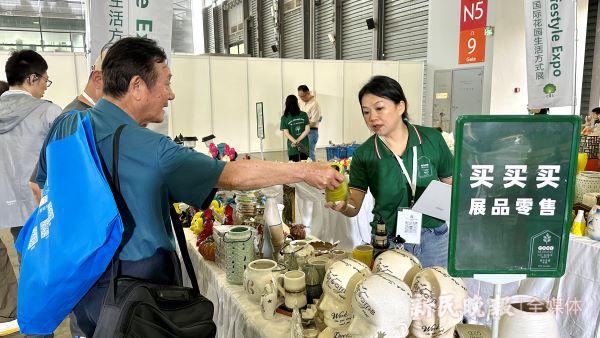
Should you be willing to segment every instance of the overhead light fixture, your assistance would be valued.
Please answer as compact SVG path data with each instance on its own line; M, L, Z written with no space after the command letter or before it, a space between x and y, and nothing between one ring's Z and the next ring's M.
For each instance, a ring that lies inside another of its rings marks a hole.
M371 30L375 28L375 23L373 18L370 18L366 19L367 26L369 30Z

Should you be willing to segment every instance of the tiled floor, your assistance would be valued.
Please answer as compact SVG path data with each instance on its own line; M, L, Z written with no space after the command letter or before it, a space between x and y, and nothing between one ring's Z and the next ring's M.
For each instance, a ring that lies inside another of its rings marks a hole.
M10 259L17 274L19 270L18 261L12 238L8 229L0 229L0 237L7 247ZM265 160L273 161L286 162L288 161L287 151L277 151L275 152L265 152L264 155ZM55 332L55 338L67 338L71 337L69 327L69 321L67 317L64 322L59 326ZM326 161L326 153L324 148L322 149L317 149L316 154L316 160ZM20 334L12 334L14 335L5 336L10 338L25 337ZM252 153L251 156L255 159L260 159L260 153Z
M0 229L0 237L7 248L9 255L9 257L18 278L19 265L16 251L15 251L12 237L8 229ZM71 337L69 327L69 321L67 317L63 322L57 329L55 332L55 338L67 338ZM11 334L13 335L4 336L9 338L26 337L20 334Z

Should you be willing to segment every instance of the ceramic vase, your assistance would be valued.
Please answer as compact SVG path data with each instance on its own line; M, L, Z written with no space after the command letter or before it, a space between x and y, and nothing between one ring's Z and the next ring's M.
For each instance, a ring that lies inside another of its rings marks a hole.
M266 284L271 282L274 276L278 275L281 271L278 267L278 265L275 261L267 259L260 259L251 262L244 272L244 288L248 294L250 300L258 304Z
M546 302L540 299L529 296L514 296L509 299L509 304L507 308L507 313L502 315L499 326L499 338L535 338L539 337L550 338L559 338L559 331L554 312L550 311Z
M246 268L254 259L254 248L252 230L248 227L242 226L238 226L230 229L225 235L223 240L225 245L225 262L226 280L230 283L240 285L243 283L243 275Z
M586 230L586 235L592 239L598 241L600 241L600 210L596 207L592 210L591 210L588 216L588 220Z
M583 196L587 193L600 193L600 172L590 171L582 171L576 176L575 199L575 203L583 203Z

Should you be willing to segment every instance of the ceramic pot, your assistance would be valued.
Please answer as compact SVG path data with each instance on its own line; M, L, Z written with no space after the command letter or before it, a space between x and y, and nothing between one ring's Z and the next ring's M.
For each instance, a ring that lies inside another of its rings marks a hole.
M251 262L244 272L244 289L248 294L250 300L258 304L263 291L267 283L271 282L272 278L278 274L282 269L278 269L278 265L275 261L267 259L260 259Z
M586 235L592 239L598 241L600 241L600 209L596 208L595 209L595 210L589 212L588 219L586 230Z
M553 338L559 338L559 330L554 313L548 309L548 305L544 300L529 296L514 296L509 299L509 306L507 309L508 313L502 315L499 326L499 338L532 338L536 337Z
M314 251L314 247L309 244L308 241L302 240L295 240L290 243L292 250L295 254L298 266L301 268L306 264L309 258L313 255Z
M237 226L230 229L225 235L223 240L225 244L225 263L226 279L229 283L241 285L243 282L243 275L246 268L254 259L254 247L252 231L249 227L241 226Z
M600 172L590 171L582 171L576 176L575 199L575 203L583 203L583 196L587 193L596 193L600 192Z

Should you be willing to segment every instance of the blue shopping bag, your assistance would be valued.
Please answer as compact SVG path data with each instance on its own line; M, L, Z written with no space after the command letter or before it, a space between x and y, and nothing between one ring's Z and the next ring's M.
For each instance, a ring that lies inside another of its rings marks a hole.
M76 112L64 117L65 122L54 127L46 148L47 178L40 204L25 224L15 245L22 256L21 269L18 288L18 307L17 318L22 334L51 334L105 271L121 242L123 230L123 223L97 153L90 118L86 112Z

